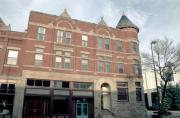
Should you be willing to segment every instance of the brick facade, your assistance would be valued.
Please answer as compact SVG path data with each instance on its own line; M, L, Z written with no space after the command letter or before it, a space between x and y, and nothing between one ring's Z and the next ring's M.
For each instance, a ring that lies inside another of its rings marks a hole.
M23 109L27 108L27 103L38 96L45 96L43 99L43 107L45 110L39 118L50 117L49 114L53 114L53 100L59 96L55 94L55 81L69 81L69 87L68 92L65 90L59 90L60 96L65 96L66 93L69 101L72 105L69 108L69 117L78 118L77 111L77 102L83 100L92 102L88 102L88 109L89 117L99 118L103 117L104 118L143 118L145 113L144 102L144 98L140 101L136 101L136 91L135 82L139 82L143 83L141 74L137 74L133 68L134 60L140 61L139 51L133 52L132 43L134 42L139 46L138 35L139 28L132 26L125 26L118 28L109 27L104 23L96 24L73 19L68 15L67 11L65 11L59 16L52 15L33 11L31 11L28 23L27 32L18 32L6 30L0 30L0 83L14 83L16 87L16 90L14 94L14 101L12 113L12 118L30 118L25 114L29 112ZM117 97L118 92L117 89L117 82L128 82L128 89L129 99L125 102L119 101ZM110 96L108 101L110 104L108 109L103 109L101 104L108 104L106 103L102 103L102 86L104 82L109 86L110 90L108 94ZM49 88L27 86L27 79L40 80L46 80L50 82ZM17 65L11 65L7 64L8 52L9 49L18 50ZM76 90L73 88L75 82L84 82L93 84L93 88L90 90ZM98 38L106 39L110 39L109 48L107 50L105 46L98 50ZM35 65L35 55L38 54L37 48L43 49L42 56L42 64L39 66ZM82 54L88 55L88 70L82 70ZM39 27L45 28L44 40L37 40ZM63 31L63 43L57 43L57 30ZM119 74L118 64L120 59L124 65L124 72ZM88 39L87 47L82 46L82 35L86 35ZM101 73L98 70L98 65L99 57L104 58L100 61L104 62ZM71 41L69 45L65 43L66 41L66 32L71 32ZM61 58L61 64L64 66L56 67L55 64L57 55ZM117 51L116 47L117 41L121 41L122 45L122 51ZM65 59L66 57L70 58L70 68L65 68ZM109 60L110 66L106 67L105 61L107 57ZM62 54L58 55L55 51L61 51ZM69 52L71 55L67 56L65 52ZM87 95L83 93L82 91L87 92ZM111 68L107 72L106 68ZM39 91L44 91L44 93L38 92ZM45 106L50 108L45 109ZM45 95L46 91L48 95ZM143 88L141 92L143 93Z

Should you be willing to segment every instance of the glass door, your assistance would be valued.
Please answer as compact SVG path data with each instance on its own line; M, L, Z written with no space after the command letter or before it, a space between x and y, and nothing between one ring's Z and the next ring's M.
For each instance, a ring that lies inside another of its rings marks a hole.
M76 103L76 118L88 118L88 103L83 103L79 102L81 103Z

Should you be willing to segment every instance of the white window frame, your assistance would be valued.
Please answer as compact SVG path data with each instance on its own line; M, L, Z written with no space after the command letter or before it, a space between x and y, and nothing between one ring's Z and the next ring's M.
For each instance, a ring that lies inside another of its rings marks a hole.
M64 33L62 30L58 30L57 33L57 43L63 43Z
M17 65L18 56L19 52L18 50L9 49L8 52L7 64L10 65Z
M88 36L86 35L82 35L82 45L83 47L87 47L88 45Z
M44 41L42 40L46 40L45 39L46 28L39 26L41 27L38 27L37 40Z

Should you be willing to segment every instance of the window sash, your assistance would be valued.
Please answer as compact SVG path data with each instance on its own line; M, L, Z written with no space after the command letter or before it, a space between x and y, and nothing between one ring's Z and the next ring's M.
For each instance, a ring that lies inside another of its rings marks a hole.
M141 69L141 68L140 64L133 64L133 66L134 74L139 75L141 75L142 74Z
M43 27L39 27L38 29L38 33L41 34L45 34L45 30L47 30Z
M40 40L44 40L45 38L45 33L46 29L42 27L40 27L38 28L38 32L37 39Z
M7 64L14 65L16 65L17 64L18 52L17 50L8 50L8 55Z
M106 72L110 72L110 68L111 70L110 65L112 63L109 62L105 62L105 70Z
M110 39L105 39L105 49L108 50L110 49Z
M81 66L82 70L88 70L88 60L83 59L81 62Z
M116 50L122 52L122 42L120 41L116 41Z
M102 38L98 38L98 49L103 49L103 39Z
M129 97L128 88L118 88L118 100L121 101L128 101L129 99Z
M59 30L57 32L57 43L62 43L63 41L63 31Z
M16 50L9 50L8 53L8 57L17 58L18 56L18 51Z
M98 61L98 71L101 72L103 71L103 62L102 61Z
M64 68L71 68L71 58L64 58Z
M118 72L120 73L124 73L124 64L122 63L118 63Z
M132 51L134 52L138 52L138 46L136 42L132 42Z
M67 45L71 44L71 32L66 32L66 44L69 44Z
M88 40L88 36L86 35L82 35L82 46L87 47Z

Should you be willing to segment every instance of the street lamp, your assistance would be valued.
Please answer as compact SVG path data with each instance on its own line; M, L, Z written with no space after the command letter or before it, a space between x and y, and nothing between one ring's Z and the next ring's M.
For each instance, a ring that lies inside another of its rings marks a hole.
M154 59L153 48L152 49L153 44L156 44L158 42L156 41L152 41L151 44L151 48L152 56L153 64L154 76L155 74L156 87L158 99L158 109L160 112L160 100L158 87L157 76L155 68L155 63Z

